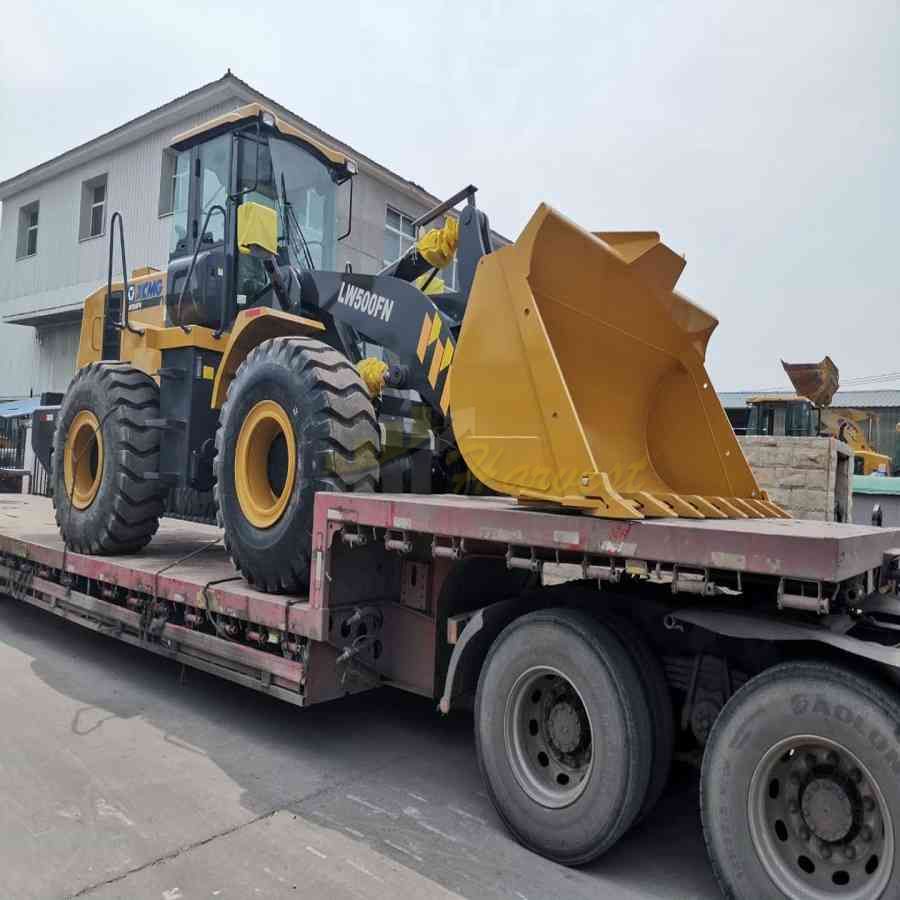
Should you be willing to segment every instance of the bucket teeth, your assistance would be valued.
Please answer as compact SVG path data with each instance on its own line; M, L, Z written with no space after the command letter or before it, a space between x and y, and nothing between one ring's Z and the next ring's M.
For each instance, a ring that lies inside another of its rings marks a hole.
M693 502L693 498L689 498L678 494L671 493L669 494L657 494L661 499L674 509L677 514L681 517L702 519L707 517L706 513L700 509L698 505Z
M727 513L727 517L734 518L745 519L750 518L749 514L745 512L728 499L720 496L707 498L716 505L721 510Z
M749 501L741 498L731 497L728 501L744 512L748 518L765 518L764 514Z
M684 495L684 499L689 502L703 513L705 517L710 518L721 519L728 518L729 514L715 506L708 498L697 495Z
M648 492L643 491L623 493L622 495L625 499L630 500L638 504L643 515L647 517L676 517L680 514L670 504Z
M756 501L759 505L765 509L768 516L778 518L792 518L790 514L788 513L777 504L770 500L766 499L761 499Z

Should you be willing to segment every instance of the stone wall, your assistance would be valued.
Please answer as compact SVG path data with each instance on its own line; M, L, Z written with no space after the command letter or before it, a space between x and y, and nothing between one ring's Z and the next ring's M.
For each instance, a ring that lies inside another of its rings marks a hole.
M739 436L738 440L759 483L773 501L798 518L831 521L852 521L852 485L853 457L849 446L832 438L820 437L754 436Z

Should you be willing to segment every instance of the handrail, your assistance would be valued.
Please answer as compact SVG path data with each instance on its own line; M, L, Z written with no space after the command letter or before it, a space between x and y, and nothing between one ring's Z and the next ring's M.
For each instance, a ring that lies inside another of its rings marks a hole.
M133 334L144 335L144 330L134 328L128 323L129 290L124 237L124 221L120 211L115 211L112 216L110 222L110 236L108 262L107 301L107 311L109 305L112 289L113 259L113 252L116 222L118 221L119 227L120 246L123 275L123 287L120 314L120 321L112 324L119 330L127 330Z
M412 227L417 228L431 221L454 207L463 200L467 200L468 205L475 205L474 196L478 188L470 184L443 202L439 204L413 221Z

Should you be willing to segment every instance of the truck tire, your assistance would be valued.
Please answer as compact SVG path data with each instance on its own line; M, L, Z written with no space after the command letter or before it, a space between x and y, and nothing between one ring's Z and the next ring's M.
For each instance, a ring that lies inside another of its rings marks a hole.
M215 496L227 549L236 567L252 585L266 592L302 593L309 586L314 500L317 491L374 491L378 486L380 433L369 394L359 374L345 356L320 341L304 337L268 339L253 350L239 368L222 409L216 437Z
M635 823L643 821L656 805L669 781L674 753L676 732L672 697L662 664L638 626L623 615L601 613L601 620L610 627L633 657L647 698L653 731L651 772L647 792Z
M159 469L159 430L146 423L159 416L159 389L150 376L126 363L91 363L77 372L64 397L57 418L52 459L53 501L57 524L68 547L79 553L105 555L132 553L145 547L157 530L164 504L159 481L147 478Z
M895 858L900 835L900 704L896 695L875 681L837 665L821 662L799 662L779 665L750 680L728 702L715 723L705 750L701 780L701 810L706 841L715 873L726 896L738 900L784 897L797 898L842 897L865 900L900 896L900 869Z
M636 666L612 630L580 610L552 609L531 613L512 622L493 643L481 672L476 696L475 731L478 758L490 799L510 831L528 848L564 865L581 865L601 855L617 841L633 823L647 794L652 754L652 719Z

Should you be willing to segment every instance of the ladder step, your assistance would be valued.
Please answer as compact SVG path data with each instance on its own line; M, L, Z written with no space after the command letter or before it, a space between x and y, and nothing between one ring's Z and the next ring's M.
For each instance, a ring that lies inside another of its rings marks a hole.
M168 485L177 485L180 479L178 475L173 473L149 472L144 474L144 478L147 480L158 481L163 484Z
M166 378L176 380L180 380L187 374L184 368L169 367L167 368L158 368L158 374L160 378Z
M157 428L161 430L176 431L181 431L185 429L187 424L186 420L173 418L162 418L158 419L148 419L146 423L149 427Z

